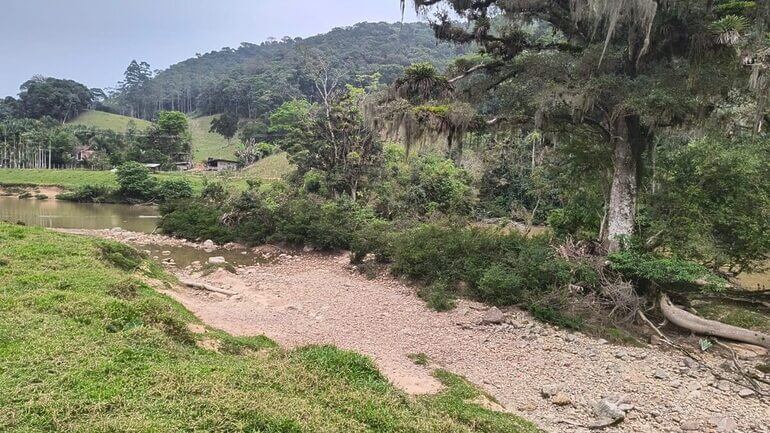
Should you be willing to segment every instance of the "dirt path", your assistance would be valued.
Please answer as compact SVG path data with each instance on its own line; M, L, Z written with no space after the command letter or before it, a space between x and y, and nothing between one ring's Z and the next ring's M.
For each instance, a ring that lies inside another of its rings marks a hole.
M532 320L526 313L515 309L506 311L506 323L495 325L480 324L486 307L462 300L452 312L438 313L427 309L411 288L390 277L371 280L348 268L347 256L305 253L295 256L285 256L271 264L239 268L237 276L221 270L199 280L237 292L238 296L229 297L192 290L180 290L169 293L208 324L236 335L265 335L287 347L327 343L369 355L395 384L413 393L435 392L440 387L430 374L431 368L440 367L465 376L495 397L505 408L535 422L550 432L581 433L590 431L574 424L586 425L594 418L591 408L594 402L611 393L626 394L635 407L619 425L605 430L615 432L770 432L770 407L755 397L741 398L738 385L715 379L711 373L689 362L680 353L656 348L633 348L614 346L581 334L572 334ZM556 386L568 399L567 404L560 406L541 396L543 386ZM417 366L407 355L425 353L432 363L427 367ZM718 368L725 360L706 353L709 364Z

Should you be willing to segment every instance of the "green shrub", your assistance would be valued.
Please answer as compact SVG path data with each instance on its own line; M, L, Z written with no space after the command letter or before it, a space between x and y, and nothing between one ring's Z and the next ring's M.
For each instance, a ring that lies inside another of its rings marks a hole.
M372 215L371 218L360 218L357 222L357 226L353 234L350 247L352 254L352 263L359 263L369 254L375 254L378 261L383 262L387 260L390 256L390 240L391 222L377 218Z
M420 280L429 285L439 282L446 282L448 287L454 287L460 282L468 284L467 294L474 298L498 305L507 305L522 302L526 297L546 294L555 288L567 286L573 279L569 264L555 256L547 238L542 237L529 239L515 232L507 234L493 228L454 227L435 224L423 224L395 235L391 243L394 272Z
M235 241L234 231L220 222L224 212L213 205L194 200L183 200L161 206L161 212L162 216L159 226L164 233L178 237L194 240L201 240L210 239L221 244Z
M420 288L417 293L419 297L423 299L427 303L428 307L436 311L442 312L451 310L455 308L455 300L448 288L448 284L443 281L438 281L426 286Z
M151 198L155 191L157 182L150 175L149 169L140 163L134 162L127 162L117 168L116 175L119 186L119 191L124 198L131 199L145 200Z
M496 300L500 303L510 304L519 302L523 291L526 290L525 282L515 272L505 265L499 264L494 264L485 271L478 283L478 292L480 297L485 300Z
M57 199L85 203L109 201L110 196L114 195L114 191L109 187L104 185L82 185L77 187L74 191L64 193L57 196Z
M275 236L281 240L296 244L307 244L323 249L340 249L349 248L352 237L351 231L352 205L345 202L330 202L316 201L308 197L295 197L282 204L279 210L277 232Z
M192 185L189 180L182 178L173 178L169 179L165 179L157 183L154 193L154 198L161 202L167 202L194 197L193 196L193 192Z
M535 318L541 321L565 328L576 330L580 330L583 325L582 319L564 313L555 308L536 305L530 305L529 310Z
M102 259L113 266L126 271L134 271L138 269L145 259L144 255L132 247L120 243L108 241L99 241L98 246Z
M622 274L624 277L638 281L651 282L660 285L691 285L700 280L706 280L712 282L715 286L720 286L723 281L712 274L708 269L697 263L672 257L663 257L650 253L637 251L632 249L609 255L611 269Z

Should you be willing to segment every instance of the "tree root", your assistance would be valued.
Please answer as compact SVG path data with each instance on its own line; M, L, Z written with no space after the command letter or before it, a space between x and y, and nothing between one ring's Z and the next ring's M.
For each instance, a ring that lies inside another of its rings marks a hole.
M770 350L770 335L765 334L711 320L707 320L673 305L669 297L664 293L660 299L660 309L666 319L672 323L680 327L691 331L697 334L724 338L764 347Z
M222 294L228 296L234 296L238 293L227 290L212 286L207 284L187 280L185 281L181 281L182 284L188 287L195 289L207 291Z

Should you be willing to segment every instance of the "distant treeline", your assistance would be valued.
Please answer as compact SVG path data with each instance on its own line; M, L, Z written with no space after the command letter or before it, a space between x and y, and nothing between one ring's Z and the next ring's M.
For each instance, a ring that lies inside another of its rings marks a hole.
M125 78L111 94L103 110L151 120L157 111L170 110L206 115L228 112L243 118L256 118L263 117L291 98L316 97L317 91L312 75L323 64L334 65L333 78L344 84L357 84L359 75L379 74L381 83L389 84L402 74L405 67L416 62L429 62L441 67L466 50L451 44L438 42L429 26L423 23L390 24L386 23L362 23L349 27L337 28L328 33L304 39L287 37L258 44L244 43L237 49L227 47L183 61L163 71L154 71L147 62L132 61L125 73Z

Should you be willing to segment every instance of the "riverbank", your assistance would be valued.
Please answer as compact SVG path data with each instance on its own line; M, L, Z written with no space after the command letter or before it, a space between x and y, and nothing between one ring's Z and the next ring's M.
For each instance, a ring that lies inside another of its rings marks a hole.
M612 432L718 431L725 426L746 432L766 432L765 419L770 416L770 407L754 396L744 396L746 387L724 380L725 354L713 350L699 355L703 364L662 346L630 347L615 346L579 333L571 333L536 321L527 313L515 308L504 310L501 316L490 321L488 308L481 304L460 300L457 308L445 314L429 310L410 285L383 274L371 280L350 267L347 255L268 248L274 261L204 274L202 264L167 268L180 278L217 287L237 294L232 296L191 289L166 291L208 325L241 336L266 335L288 349L310 344L330 344L371 356L389 380L410 393L440 392L442 384L436 380L435 371L448 370L466 377L496 399L505 410L529 418L548 431L556 433L588 432L588 426L597 421L594 405L612 393L626 397L633 407L624 419ZM147 243L175 246L184 241L153 235L139 235L119 230L87 232L140 246ZM745 366L767 362L766 353L735 344ZM681 337L691 347L698 346L698 337ZM208 249L208 256L224 255L225 249ZM190 246L205 251L206 247L194 243ZM259 248L255 253L262 254L267 248Z
M514 415L497 413L482 407L485 398L462 380L446 372L436 372L436 379L442 382L443 392L431 397L409 398L388 383L365 357L325 346L283 350L264 337L235 337L206 325L176 302L150 288L149 284L167 293L183 293L157 267L116 243L0 223L0 328L0 371L4 372L0 387L0 430L9 432L41 430L72 431L223 431L340 432L358 431L475 432L499 432L528 433L537 429Z
M67 190L73 190L84 185L101 185L111 187L118 187L114 172L109 171L26 169L16 169L0 168L0 187L18 186L29 187L56 187ZM153 174L158 180L182 178L190 181L196 193L200 191L207 180L221 182L228 190L241 191L248 189L248 180L253 179L267 182L276 181L288 169L281 164L276 168L266 163L259 163L242 171L236 172L203 172L199 171L179 172L165 172ZM285 156L281 156L282 159L275 158L268 161L285 161Z

